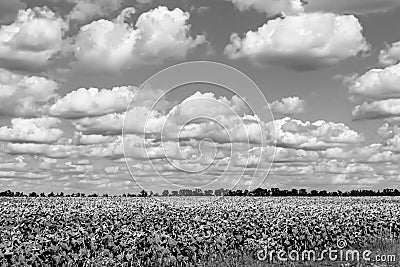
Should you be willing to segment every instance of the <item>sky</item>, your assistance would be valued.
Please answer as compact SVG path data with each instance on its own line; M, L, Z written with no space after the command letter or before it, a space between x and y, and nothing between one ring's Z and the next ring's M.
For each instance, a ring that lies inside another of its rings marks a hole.
M400 1L394 0L214 0L1 0L0 8L0 191L74 192L118 194L146 190L160 193L164 189L199 188L204 189L274 187L337 190L398 188L400 181L400 30Z

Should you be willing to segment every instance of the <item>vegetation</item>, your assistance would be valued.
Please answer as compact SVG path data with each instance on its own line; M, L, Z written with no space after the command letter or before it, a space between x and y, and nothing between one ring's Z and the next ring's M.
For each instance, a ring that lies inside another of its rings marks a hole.
M251 191L238 189L236 190L218 189L214 190L205 190L197 189L193 190L189 189L182 189L178 191L177 190L169 192L167 189L163 190L161 196L165 197L170 196L251 196L260 197L269 196L313 196L311 197L320 196L342 196L346 197L359 196L400 196L400 191L397 189L385 189L381 191L367 190L353 190L345 192L340 191L330 192L326 190L316 191L318 190L312 190L309 192L305 189L282 190L277 188L266 189L258 188ZM100 195L95 193L87 195L84 193L80 193L66 194L62 192L58 193L51 192L49 194L33 192L26 194L22 192L14 192L10 190L0 192L0 197L75 197L109 197L108 193ZM159 194L143 190L137 194L130 193L121 195L123 197L151 197L159 196Z
M92 198L86 197L67 197L14 198L6 197L0 198L0 265L5 266L160 266L282 266L275 258L267 262L260 262L255 255L261 249L292 251L314 250L321 251L327 248L335 248L338 240L346 240L348 248L370 248L374 245L386 250L391 247L400 240L400 197L349 197L345 198L329 197L295 197L277 198L255 197L165 197L156 198L144 197L139 198L115 197ZM393 243L385 246L382 240ZM311 263L295 263L306 266ZM314 266L325 266L316 262Z

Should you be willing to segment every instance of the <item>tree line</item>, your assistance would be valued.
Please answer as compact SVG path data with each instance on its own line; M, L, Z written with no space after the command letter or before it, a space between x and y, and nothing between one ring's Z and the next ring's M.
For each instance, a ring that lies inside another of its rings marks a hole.
M193 189L195 190L187 189L183 189L170 191L166 189L161 194L150 192L143 190L137 194L131 193L125 193L118 196L123 197L168 197L191 196L252 196L256 197L267 196L278 196L282 197L299 196L341 196L345 197L354 196L400 196L400 191L397 189L392 189L388 188L381 191L367 190L354 190L342 192L341 190L331 192L326 190L314 190L308 191L305 189L282 190L278 188L274 188L268 189L258 188L254 190L243 190L239 189L235 190L230 190L220 188L222 189L211 190ZM102 194L91 193L93 194L77 193L67 194L63 192L56 193L52 192L48 194L33 192L26 194L22 192L14 192L10 190L0 192L0 197L109 197L110 195L106 193Z

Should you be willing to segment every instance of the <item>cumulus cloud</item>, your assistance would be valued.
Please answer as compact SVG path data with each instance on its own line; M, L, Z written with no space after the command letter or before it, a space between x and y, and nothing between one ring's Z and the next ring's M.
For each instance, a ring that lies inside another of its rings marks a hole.
M58 83L43 77L19 75L0 68L0 115L21 116L34 117L46 112L49 106L49 101L57 97L56 92L58 88Z
M248 31L242 39L237 33L231 34L231 43L225 47L225 53L230 59L247 58L256 63L264 65L276 65L298 70L310 70L335 64L350 57L369 51L369 45L362 34L363 29L357 18L351 15L336 15L332 13L300 13L302 14L288 16L281 18L270 20L256 31Z
M259 12L264 12L270 15L274 15L283 13L284 14L296 14L303 11L303 1L299 0L226 0L233 3L238 9L242 11L251 9L256 10Z
M165 121L165 116L156 111L152 111L147 107L134 107L127 112L121 113L114 113L96 117L87 117L73 121L76 131L81 132L86 135L118 135L122 133L123 126L125 126L125 133L136 134L140 135L144 133L146 124L146 133L160 133Z
M109 16L120 9L124 0L115 0L111 1L107 0L70 0L68 1L74 3L74 7L68 15L67 17L71 20L76 21L80 23L85 23L93 19L104 18Z
M296 96L294 97L290 97L282 98L281 100L277 100L271 103L270 106L273 112L282 114L287 115L292 115L304 112L305 106L305 101Z
M114 141L115 141L115 137L111 136L95 135L84 135L80 133L76 133L74 136L74 143L78 145L86 145L101 144L110 143Z
M341 14L362 14L381 13L390 11L395 8L400 6L400 2L396 0L350 0L352 1L344 0L338 0L334 1L328 0L308 0L304 8L306 12L315 12L319 11L330 12Z
M25 161L24 163L24 158L22 157L17 157L16 159L8 162L1 162L0 165L0 170L3 171L5 170L10 171L8 170L15 171L24 171L28 165Z
M64 21L49 9L45 7L37 7L30 9L20 10L13 24L8 25L2 25L0 29L0 67L22 70L38 71L43 69L56 54L61 51L63 41L62 39L66 25Z
M125 114L119 114L116 113L112 114L108 114L103 116L95 117L88 117L73 121L73 124L76 130L77 131L82 133L86 135L118 135L122 133L123 123Z
M347 174L357 174L367 172L373 172L374 170L375 169L370 166L365 164L357 163L349 163L345 161L330 160L321 162L316 166L315 167L315 171L321 173Z
M112 113L125 111L127 108L134 95L134 87L122 86L124 87L115 87L111 90L105 89L90 88L90 89L81 88L68 94L62 98L57 100L55 104L50 107L50 114L54 116L71 119L94 116L99 116Z
M315 151L309 151L301 149L288 148L282 147L276 147L274 162L277 163L298 162L296 163L303 162L316 162L319 158L319 154Z
M368 71L364 74L360 76L353 77L350 81L349 92L352 95L358 95L363 97L367 97L376 99L395 98L400 97L400 64L395 65L391 66L381 69L372 69Z
M175 142L170 142L165 144L164 148L159 145L160 144L154 146L147 141L142 137L135 135L124 135L124 137L118 136L117 137L114 142L99 146L93 146L87 147L83 153L88 156L92 157L105 158L109 158L118 159L123 157L132 158L139 160L148 160L154 158L165 158L167 155L176 158L180 156L179 144Z
M384 124L378 129L378 133L381 138L382 138L382 142L385 150L400 152L400 128L399 126L400 122L398 117L396 117L392 118L386 119Z
M153 103L157 98L152 98L158 94L150 93L146 98L147 90L144 94L139 94L139 96L130 107L129 111L125 113L114 113L92 118L83 118L73 122L77 131L86 134L92 134L115 135L120 134L125 121L125 133L136 134L141 135L145 132L149 134L153 134L159 137L162 131L165 135L165 138L177 138L180 130L182 135L187 138L195 136L197 134L203 136L212 131L217 131L216 135L226 140L226 134L222 128L215 122L205 122L199 121L199 118L210 118L217 119L228 127L232 127L232 135L238 138L245 135L243 126L246 125L250 128L253 128L253 124L258 122L258 118L254 117L246 117L245 115L251 113L248 107L242 99L235 95L230 99L223 97L218 98L212 93L204 93L197 92L183 100L182 102L174 106L166 113L156 110L151 110L152 105L150 101L142 101L141 99L153 99ZM193 121L190 120L198 118Z
M117 174L119 171L119 167L117 166L112 166L104 168L104 172L107 174Z
M53 143L57 141L63 135L63 131L55 127L57 127L61 123L60 119L43 117L44 118L28 119L15 118L11 120L11 126L10 128L6 126L0 128L0 140L5 141L15 142L22 143Z
M267 131L275 137L277 146L302 149L307 150L322 150L334 147L341 147L351 144L356 144L364 141L364 136L351 129L342 123L326 122L321 120L312 123L293 119L287 117L280 120L275 120L275 122L266 123Z
M400 116L400 99L386 99L388 100L372 101L374 102L364 103L355 107L352 112L353 118L354 120L375 119L388 117L395 116Z
M43 157L42 156L39 160L39 169L42 170L51 170L57 163L57 159L54 159Z
M81 150L79 146L61 145L45 144L23 143L7 143L1 147L1 151L8 154L15 155L30 155L43 156L49 158L64 158L82 156Z
M383 49L380 51L379 58L379 62L383 65L392 65L396 64L400 62L400 41L399 41L390 45L386 45L385 49Z
M76 37L74 43L73 48L76 59L76 65L83 70L95 72L99 71L114 72L123 69L131 68L133 65L147 63L160 63L168 59L184 59L190 51L202 44L208 43L204 35L199 35L194 38L190 36L190 30L191 26L188 22L190 14L178 8L171 10L163 6L157 8L141 14L137 20L134 27L125 22L125 18L131 14L135 13L135 8L128 8L122 11L120 15L114 21L104 20L104 19L96 21L82 27Z

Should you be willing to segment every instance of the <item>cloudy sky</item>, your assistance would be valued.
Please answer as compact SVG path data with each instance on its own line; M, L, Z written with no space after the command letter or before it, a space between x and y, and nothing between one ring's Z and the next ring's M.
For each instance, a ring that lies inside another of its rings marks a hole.
M142 188L155 191L182 187L225 188L254 186L338 190L395 188L400 184L400 30L400 1L394 0L287 0L1 0L0 9L0 190L59 192L105 192L112 193L137 192ZM169 68L177 64L196 61L209 61L217 63L184 64Z

